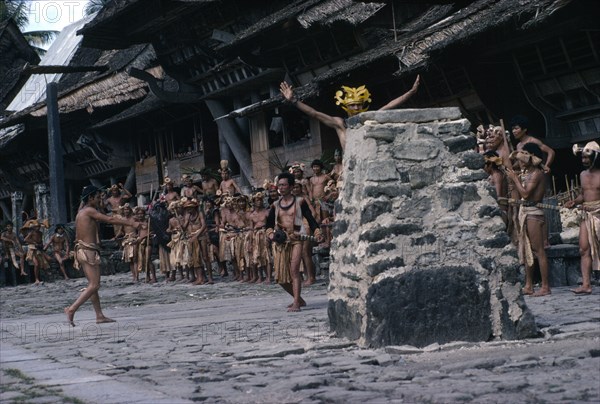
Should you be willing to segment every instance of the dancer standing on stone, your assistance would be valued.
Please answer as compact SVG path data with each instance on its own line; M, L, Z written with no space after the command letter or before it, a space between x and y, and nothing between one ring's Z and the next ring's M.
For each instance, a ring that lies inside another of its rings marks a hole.
M75 267L81 267L88 280L88 284L74 303L70 306L65 308L64 311L71 326L75 326L74 319L75 312L90 298L96 315L96 323L106 323L115 321L105 316L102 311L98 291L100 287L101 272L100 267L100 249L98 237L98 222L136 227L140 225L131 219L126 219L107 216L97 211L101 204L101 192L97 187L90 185L83 189L81 197L84 206L78 213L75 220L76 240L74 249L75 253Z
M294 176L289 173L281 173L278 177L277 186L281 197L272 206L267 221L267 237L274 242L274 265L276 281L293 297L293 303L287 307L289 312L298 312L306 303L301 296L301 286L300 265L303 241L300 236L308 234L301 219L306 218L310 227L311 233L313 230L316 238L321 239L321 232L304 199L300 197L294 197L291 193L294 182Z
M600 145L596 142L588 142L583 149L576 146L572 149L576 155L581 154L582 163L587 169L580 174L580 180L582 192L576 199L566 202L565 207L572 208L580 204L584 204L582 208L584 219L580 224L579 245L581 260L582 283L581 287L570 290L577 295L586 295L591 294L592 290L591 283L591 270L600 271Z
M518 250L520 261L526 267L526 278L523 293L528 295L543 296L551 293L548 278L548 263L544 245L544 230L545 218L543 210L535 205L543 200L545 189L545 180L541 165L543 155L540 147L533 143L526 143L521 150L515 151L515 157L522 171L521 177L514 170L507 170L507 177L514 183L516 191L525 202L519 209L518 222ZM534 257L537 258L542 280L541 289L535 294L533 288L533 273Z
M49 262L49 258L44 251L43 244L43 234L39 227L41 227L37 219L31 219L24 224L23 229L27 229L29 231L23 240L28 246L26 260L34 266L35 285L42 283L40 279L40 270L46 270L50 268Z
M280 91L284 98L310 117L315 118L325 125L335 130L337 134L342 150L345 150L346 138L346 122L343 118L331 116L317 110L298 100L294 94L293 88L285 81L280 84ZM349 117L368 110L371 100L369 92L364 85L357 88L342 86L342 91L337 91L335 97L336 101L336 105L341 105L343 109L347 112ZM417 76L412 88L407 92L391 101L378 110L388 110L393 109L402 104L412 97L417 92L421 77Z

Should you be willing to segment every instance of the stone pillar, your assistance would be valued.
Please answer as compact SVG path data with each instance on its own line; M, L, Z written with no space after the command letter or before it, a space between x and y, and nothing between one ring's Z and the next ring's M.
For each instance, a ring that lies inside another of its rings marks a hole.
M418 346L455 341L486 341L492 338L513 339L531 336L536 333L536 326L520 292L519 266L515 249L511 246L483 168L483 156L473 151L476 139L469 134L470 123L462 117L458 108L366 112L350 119L344 161L345 180L338 202L330 269L329 304L328 311L331 327L337 334L374 347L399 344Z
M12 219L14 228L17 232L22 226L22 220L23 200L24 196L22 192L16 191L11 193L11 197Z
M46 219L50 221L52 225L57 224L52 222L53 219L50 218L50 194L48 186L44 183L39 183L34 185L34 192L35 198L34 202L38 220L41 221Z

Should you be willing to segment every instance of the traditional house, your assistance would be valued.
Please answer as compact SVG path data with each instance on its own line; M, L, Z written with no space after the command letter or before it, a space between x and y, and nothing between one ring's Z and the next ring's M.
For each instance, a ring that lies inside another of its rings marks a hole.
M81 30L86 45L100 48L127 47L134 44L151 42L166 73L179 84L176 92L166 92L155 79L131 72L136 77L147 79L157 97L167 102L203 103L217 124L221 157L236 159L245 178L254 185L275 173L275 168L269 166L269 160L309 160L337 146L337 139L331 131L283 104L278 91L279 81L286 79L296 87L300 97L318 109L333 115L339 114L332 102L338 86L366 84L373 95L375 108L408 89L416 74L422 74L422 87L409 105L422 107L458 105L473 123L507 122L516 114L528 115L532 123L529 131L559 151L554 169L558 175L574 175L577 164L568 151L571 143L597 137L600 132L598 86L600 69L596 23L599 11L590 0L498 0L409 2L400 0L366 3L348 0L302 0L281 2L225 0L201 1L117 0Z
M136 184L142 192L158 188L165 174L177 178L184 170L216 166L219 159L229 159L245 185L258 185L278 172L273 162L309 161L340 146L334 132L281 101L278 89L282 79L294 85L298 96L316 109L332 115L341 115L332 98L340 85L367 85L372 94L374 109L409 89L417 74L421 74L421 89L405 107L459 106L474 125L508 120L517 113L530 116L531 132L559 151L553 169L558 178L575 175L581 167L569 152L571 143L600 137L600 33L595 29L600 12L593 0L495 0L410 2L394 0L367 3L349 0L295 0L274 2L265 0L115 0L77 32L83 36L83 44L108 57L114 49L155 51L156 61L150 64L123 63L112 73L93 74L93 83L118 71L122 80L137 80L117 93L103 98L113 100L103 106L80 103L69 115L85 117L73 133L93 133L98 144L118 140L113 150L124 152L137 162ZM10 126L35 119L29 110L24 118L9 118ZM0 137L0 153L4 164L6 142L18 129L13 129L11 136ZM103 176L118 172L108 168L99 171ZM99 56L93 63L105 63Z

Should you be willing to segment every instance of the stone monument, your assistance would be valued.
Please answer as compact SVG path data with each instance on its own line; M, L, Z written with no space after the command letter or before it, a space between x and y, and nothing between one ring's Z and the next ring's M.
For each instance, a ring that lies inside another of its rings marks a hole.
M345 182L338 202L330 269L329 303L328 310L331 328L339 336L357 340L360 344L374 347L405 344L421 347L434 343L446 343L452 341L485 341L493 339L516 339L533 336L537 331L533 317L522 296L517 255L509 240L483 166L483 157L474 151L475 139L469 132L470 122L463 118L458 108L440 108L366 112L352 118L349 123L344 161Z

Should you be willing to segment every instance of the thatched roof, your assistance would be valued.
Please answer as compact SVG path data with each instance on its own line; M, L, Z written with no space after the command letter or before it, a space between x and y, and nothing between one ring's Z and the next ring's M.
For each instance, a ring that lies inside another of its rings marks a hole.
M24 125L20 124L18 125L12 126L5 128L0 129L0 150L4 148L11 141L20 134L24 132Z
M418 18L398 28L400 32L396 42L391 34L376 47L351 57L347 61L320 74L309 83L294 90L302 100L318 95L318 89L324 84L328 85L355 70L363 69L372 64L387 59L397 59L400 63L400 69L395 73L399 76L406 75L426 66L435 54L449 46L459 44L485 32L511 24L514 30L524 30L541 23L555 12L569 4L573 0L477 0L461 8L457 8L452 5L435 5ZM225 117L234 117L246 115L282 104L282 96L278 95L269 99L232 112Z
M150 91L145 98L141 101L115 115L91 127L95 129L103 128L144 114L155 111L167 105L167 102L161 100Z
M38 55L28 43L17 26L10 19L0 24L0 115L5 109L8 104L25 81L25 78L21 76L22 69L28 64L37 64L41 61Z
M164 78L164 73L161 67L148 68L155 63L156 56L151 45L137 45L125 50L114 50L102 51L85 47L78 48L69 63L79 65L84 64L110 67L105 73L89 72L69 74L63 76L59 83L59 112L64 114L80 110L86 110L91 114L95 109L111 105L116 105L128 101L140 99L146 96L149 92L147 82L129 76L126 72L127 67L134 67L146 70L155 77ZM23 121L27 116L38 117L46 116L47 112L45 97L39 97L40 101L7 117L0 121L0 127L6 127ZM45 85L43 88L45 96Z

